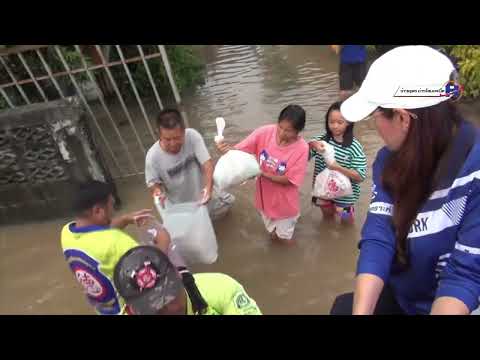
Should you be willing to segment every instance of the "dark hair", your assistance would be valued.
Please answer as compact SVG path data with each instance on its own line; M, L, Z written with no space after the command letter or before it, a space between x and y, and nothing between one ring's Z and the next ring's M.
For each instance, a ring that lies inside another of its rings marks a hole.
M455 105L447 101L430 107L408 110L419 118L411 120L407 136L400 149L391 155L385 165L382 176L382 182L385 189L392 194L394 209L392 218L396 237L396 261L403 269L409 265L407 236L419 210L434 190L435 184L439 177L438 171L440 160L445 153L451 141L454 128L460 124L461 118L456 109ZM387 118L393 118L395 110L379 108Z
M106 183L99 181L93 180L89 180L89 181L79 184L76 191L74 195L73 204L73 209L78 216L85 211L90 209L97 205L106 205L107 202L110 195L113 195L113 188L111 184Z
M329 116L332 111L340 111L340 106L341 108L342 101L337 101L332 104L327 111L325 117L325 124L326 134L323 140L328 142L333 136L329 127L328 122ZM347 127L343 136L343 140L342 147L347 147L351 145L353 141L353 134L354 122L347 122Z
M175 109L163 109L158 115L156 121L158 129L159 128L169 129L173 129L177 127L184 129L185 125L182 117L179 111Z
M303 130L305 126L306 118L306 112L301 106L297 105L288 105L281 111L277 121L280 122L284 120L288 120L292 125L297 132L299 132Z

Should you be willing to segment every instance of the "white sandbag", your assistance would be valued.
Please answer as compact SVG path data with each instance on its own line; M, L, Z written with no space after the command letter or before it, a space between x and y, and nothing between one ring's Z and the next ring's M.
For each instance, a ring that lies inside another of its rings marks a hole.
M312 194L313 196L328 200L330 200L346 196L352 195L353 193L351 183L349 178L337 171L331 170L327 168L320 172L317 176L315 180L314 188Z
M218 161L215 168L213 177L214 185L221 190L225 190L233 186L241 184L247 180L256 177L261 173L259 165L255 157L248 153L237 150L229 150L226 154L221 157Z
M206 206L198 203L190 202L191 203L169 204L167 200L165 208L161 206L159 199L155 197L155 204L163 220L163 225L169 233L176 250L181 257L188 265L197 264L212 264L217 260L218 254L218 245L212 223Z

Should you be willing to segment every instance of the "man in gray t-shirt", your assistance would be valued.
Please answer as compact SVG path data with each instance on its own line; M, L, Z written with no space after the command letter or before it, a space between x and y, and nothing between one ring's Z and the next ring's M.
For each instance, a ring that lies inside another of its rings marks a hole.
M172 204L197 201L207 204L211 216L214 220L224 215L232 207L234 200L233 195L224 192L212 194L213 190L213 163L202 137L196 130L190 128L186 129L182 118L178 111L168 109L161 112L157 119L157 123L159 134L159 140L148 151L146 157L145 171L146 183L151 190L153 195L160 197L163 203L167 199Z

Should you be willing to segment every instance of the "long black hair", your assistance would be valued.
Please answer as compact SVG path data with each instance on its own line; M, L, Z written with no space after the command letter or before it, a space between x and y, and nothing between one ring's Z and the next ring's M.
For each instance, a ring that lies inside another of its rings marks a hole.
M436 176L432 176L437 172L440 161L452 141L452 134L454 130L462 122L461 117L454 103L447 101L433 106L417 109L410 109L409 112L415 114L417 119L411 121L406 138L400 148L389 157L382 172L382 183L385 189L392 195L394 208L392 220L395 229L396 241L396 262L404 269L409 266L408 233L419 211L434 189ZM392 109L378 108L387 119L393 119L396 112Z
M340 106L341 108L342 101L337 101L332 104L327 111L325 117L325 125L326 133L322 140L327 142L331 139L333 139L333 136L329 127L328 122L329 116L332 111L340 111ZM353 133L354 123L347 121L347 127L343 136L343 140L342 147L347 147L352 145L353 139Z

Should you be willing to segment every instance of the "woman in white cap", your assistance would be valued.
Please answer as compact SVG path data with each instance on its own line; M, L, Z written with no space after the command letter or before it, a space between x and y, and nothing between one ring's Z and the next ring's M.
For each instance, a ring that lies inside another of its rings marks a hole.
M337 296L330 314L469 314L479 306L480 288L480 138L478 130L457 113L452 96L450 79L456 80L454 66L446 56L428 46L402 46L389 51L373 63L359 91L344 102L341 108L342 115L349 121L359 121L371 115L386 146L379 151L373 166L373 187L372 201L362 232L354 293Z

